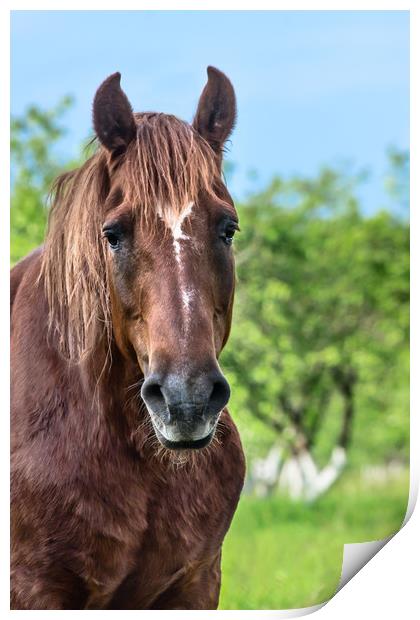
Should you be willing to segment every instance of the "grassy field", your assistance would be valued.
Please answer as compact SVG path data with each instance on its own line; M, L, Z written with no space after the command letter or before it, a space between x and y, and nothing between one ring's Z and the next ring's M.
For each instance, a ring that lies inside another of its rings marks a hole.
M248 496L243 496L224 545L222 565L222 588L219 609L282 609L304 607L327 601L334 593L340 579L344 543L361 542L383 538L398 530L405 516L408 497L409 478L407 473L382 485L365 483L356 473L347 473L330 493L313 505L307 506L279 497L272 497L264 500Z

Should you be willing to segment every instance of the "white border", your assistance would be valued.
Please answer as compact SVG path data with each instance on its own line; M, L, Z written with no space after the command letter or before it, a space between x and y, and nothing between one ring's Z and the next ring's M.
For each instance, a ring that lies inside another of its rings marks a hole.
M413 381L411 388L411 480L409 508L405 527L329 602L316 613L320 619L353 619L356 612L365 619L374 614L387 618L411 618L418 607L418 595L420 511L416 510L410 520L408 515L413 511L419 484L420 439L418 411L419 407L419 382ZM212 2L147 2L121 0L117 3L96 0L88 2L79 0L68 2L54 0L35 2L5 1L0 8L0 41L3 95L0 99L0 141L2 152L0 172L1 176L0 187L4 228L9 229L9 137L10 53L9 10L16 10L184 10L411 10L411 110L420 110L418 91L419 71L419 10L415 2L363 1L344 2L337 0L333 2L269 2L261 0L258 4L250 2L231 2L216 0ZM2 348L1 365L1 382L3 398L1 439L4 443L0 452L2 461L1 476L2 509L1 513L1 558L5 568L1 574L8 575L9 487L8 481L9 463L9 432L8 413L9 397L9 316L7 300L9 284L9 259L8 244L4 243L0 245L2 267L0 275L2 298L1 342L6 343ZM414 318L420 315L418 299L419 281L417 266L419 262L418 236L420 203L418 185L418 176L412 175L410 196L411 200L412 269L411 284L412 297L411 306L411 365L413 378L419 374L419 327ZM234 618L244 615L251 616L295 617L310 609L278 611L244 611L192 612L180 611L158 612L127 612L155 618L174 616L181 618L193 614L202 617L217 613L219 617ZM418 148L412 136L419 135L417 117L411 114L411 170L420 170ZM8 583L3 579L0 583L1 609L7 612L9 605ZM79 616L87 612L63 612ZM25 612L14 611L14 616Z

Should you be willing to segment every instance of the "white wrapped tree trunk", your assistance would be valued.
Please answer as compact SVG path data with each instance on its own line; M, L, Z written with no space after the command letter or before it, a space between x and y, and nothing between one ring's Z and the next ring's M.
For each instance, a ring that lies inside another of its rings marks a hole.
M347 458L345 449L339 445L333 448L329 462L322 468L318 468L310 452L306 449L302 449L295 455L284 461L282 459L282 449L278 446L272 446L266 458L254 460L251 470L251 481L254 492L261 497L266 496L277 488L281 491L288 494L294 500L313 501L329 490L341 474L346 464Z
M326 466L320 469L318 468L309 451L303 450L297 455L287 460L284 464L279 476L278 487L281 491L286 492L294 499L299 499L307 501L313 501L329 490L341 474L345 466L347 458L345 450L340 446L335 446L332 451L330 459Z

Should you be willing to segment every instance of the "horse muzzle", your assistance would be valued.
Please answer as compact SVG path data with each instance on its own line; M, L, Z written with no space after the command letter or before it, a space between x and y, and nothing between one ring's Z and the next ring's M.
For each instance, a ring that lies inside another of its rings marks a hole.
M229 400L230 390L228 383L218 369L210 373L202 373L193 377L175 374L169 374L164 377L154 373L147 377L142 387L141 394L150 415L157 436L160 442L166 447L174 450L199 449L208 445L212 440L220 414Z

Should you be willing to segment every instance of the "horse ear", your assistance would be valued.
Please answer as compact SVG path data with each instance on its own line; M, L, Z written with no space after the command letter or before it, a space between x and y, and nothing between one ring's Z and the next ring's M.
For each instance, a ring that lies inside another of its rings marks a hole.
M136 135L136 125L132 108L127 97L120 86L121 73L117 72L108 77L101 85L96 92L93 104L93 123L96 134L103 146L113 153L118 152L122 152Z
M199 100L197 111L193 122L193 126L213 148L217 154L220 154L224 143L229 136L234 126L236 117L236 99L234 90L231 83L224 73L209 65L207 69L208 80Z

